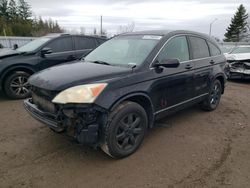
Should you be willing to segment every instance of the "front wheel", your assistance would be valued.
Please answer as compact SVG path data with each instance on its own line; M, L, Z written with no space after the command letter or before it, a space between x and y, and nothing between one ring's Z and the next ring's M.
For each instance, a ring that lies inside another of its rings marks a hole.
M114 158L122 158L127 156L133 153L138 149L142 142L144 138L147 128L148 120L147 115L143 107L136 103L127 101L119 105L109 116L109 120L105 130L105 142L103 146L102 145L102 150L109 155Z
M216 79L213 83L208 96L200 105L202 109L208 111L212 111L216 109L220 101L222 90L221 82L220 81Z
M16 99L20 99L27 98L30 94L29 88L30 88L28 81L28 79L30 76L30 74L26 72L20 71L19 71L11 73L5 80L4 85L4 90L6 95L11 98Z

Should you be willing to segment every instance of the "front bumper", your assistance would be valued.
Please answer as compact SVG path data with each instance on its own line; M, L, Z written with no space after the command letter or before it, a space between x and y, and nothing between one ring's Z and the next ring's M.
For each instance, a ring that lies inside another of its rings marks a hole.
M249 73L244 71L240 71L230 70L228 76L229 79L250 79L250 71L249 69Z
M97 123L97 118L96 116L95 121L91 121L91 123L89 123L82 118L79 114L71 114L74 118L70 117L65 114L64 115L64 110L62 109L56 113L51 113L42 111L33 103L31 98L29 99L24 100L24 107L29 113L33 117L37 120L45 124L49 127L57 132L64 132L68 135L73 137L80 143L84 144L95 145L99 143L101 139L101 132L99 123ZM76 110L72 110L73 112L78 111Z
M32 103L32 99L31 98L29 99L24 100L24 108L30 113L32 117L41 122L47 125L54 130L58 132L63 131L61 130L64 128L60 127L61 122L57 120L57 115L52 113L44 112L38 109L36 105Z

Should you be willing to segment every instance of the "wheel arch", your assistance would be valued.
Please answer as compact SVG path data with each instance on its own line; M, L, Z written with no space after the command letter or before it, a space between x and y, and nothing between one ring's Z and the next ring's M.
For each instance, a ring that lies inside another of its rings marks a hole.
M224 76L221 74L219 74L215 76L214 80L216 80L216 79L220 81L222 88L222 94L224 94L225 84L226 81Z
M18 71L23 71L28 73L31 74L35 73L36 71L31 67L23 65L16 65L18 66L14 66L6 68L3 72L1 76L0 81L1 88L5 88L3 86L6 79L11 73Z
M148 127L151 128L153 127L154 119L154 107L152 102L150 98L147 94L142 92L137 92L139 93L134 93L128 94L120 98L120 99L113 103L113 104L110 109L111 111L115 109L118 105L125 101L131 101L136 103L142 106L145 110L147 114L149 123L148 122Z

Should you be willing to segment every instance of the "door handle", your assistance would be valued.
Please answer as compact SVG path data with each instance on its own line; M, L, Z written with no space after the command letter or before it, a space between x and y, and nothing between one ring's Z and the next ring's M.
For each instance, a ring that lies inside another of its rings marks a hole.
M185 69L192 69L194 67L190 64L187 64L185 67Z
M212 59L210 62L210 64L214 64L215 63Z

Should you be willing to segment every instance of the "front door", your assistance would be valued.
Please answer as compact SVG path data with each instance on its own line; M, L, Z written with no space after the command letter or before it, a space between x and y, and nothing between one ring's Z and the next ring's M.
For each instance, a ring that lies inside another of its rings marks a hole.
M176 36L169 41L162 49L157 57L155 61L160 61L164 59L179 59L180 63L179 67L175 68L162 68L160 71L159 68L155 68L152 70L154 73L156 78L152 86L151 96L153 100L156 115L171 109L180 105L194 96L193 89L194 89L193 78L194 74L193 67L193 63L190 59L189 49L187 40L186 36Z
M70 36L65 36L67 37L63 37L52 40L49 44L44 47L53 49L51 54L47 54L43 56L40 56L39 59L40 63L39 63L41 68L43 69L60 64L67 62L72 61L76 59L74 49L73 51L73 46L72 37Z

